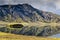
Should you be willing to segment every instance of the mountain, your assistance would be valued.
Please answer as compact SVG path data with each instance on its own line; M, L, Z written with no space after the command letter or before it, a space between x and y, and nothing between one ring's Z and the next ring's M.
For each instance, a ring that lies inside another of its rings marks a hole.
M13 22L38 22L36 21L41 22L60 22L60 15L54 14L50 12L46 12L35 8L28 4L19 4L15 5L0 5L0 21Z

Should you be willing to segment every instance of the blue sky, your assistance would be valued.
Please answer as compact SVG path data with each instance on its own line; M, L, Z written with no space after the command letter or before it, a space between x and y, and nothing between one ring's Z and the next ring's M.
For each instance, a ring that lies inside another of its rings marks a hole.
M60 0L0 0L0 5L5 4L17 4L26 3L30 4L34 7L41 10L54 12L55 13L60 14Z

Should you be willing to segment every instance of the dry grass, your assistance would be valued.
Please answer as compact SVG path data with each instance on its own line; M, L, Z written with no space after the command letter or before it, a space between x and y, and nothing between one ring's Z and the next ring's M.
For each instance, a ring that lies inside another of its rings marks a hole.
M60 27L60 23L50 23L38 22L34 22L30 23L32 22L27 23L25 22L21 23L11 22L13 23L8 22L4 22L0 21L0 24L6 25L4 24L8 25L19 24L23 24L25 26L44 26L49 25L54 26L59 25Z
M60 40L60 38L45 38L39 37L31 36L19 35L7 33L0 32L0 40Z

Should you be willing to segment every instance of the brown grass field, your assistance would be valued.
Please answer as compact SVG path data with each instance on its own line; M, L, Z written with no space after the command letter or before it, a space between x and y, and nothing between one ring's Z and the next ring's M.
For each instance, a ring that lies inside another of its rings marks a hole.
M30 36L20 35L12 34L8 33L0 32L0 40L60 40L60 38L44 38L40 37Z

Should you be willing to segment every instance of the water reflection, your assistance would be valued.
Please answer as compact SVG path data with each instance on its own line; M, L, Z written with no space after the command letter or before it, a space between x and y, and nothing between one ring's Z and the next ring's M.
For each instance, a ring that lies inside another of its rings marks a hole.
M56 34L54 35L48 37L55 38L60 38L60 34Z
M27 26L20 28L16 28L4 27L0 27L0 31L3 32L11 33L18 34L26 35L35 36L45 37L49 37L50 35L50 37L54 37L56 33L57 36L55 37L60 37L59 34L60 36L60 34L57 33L60 33L60 26L56 26L58 25L54 26L48 25L45 26L33 26L29 27L31 26ZM17 26L16 25L16 27L17 27ZM54 36L52 36L52 35L53 35Z

